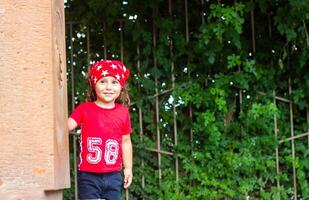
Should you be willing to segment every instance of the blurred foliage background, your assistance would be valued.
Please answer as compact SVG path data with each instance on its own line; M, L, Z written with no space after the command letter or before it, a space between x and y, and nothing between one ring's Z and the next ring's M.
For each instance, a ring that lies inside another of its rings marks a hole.
M309 38L308 34L309 14L309 0L246 0L242 1L220 0L122 0L68 0L65 2L68 88L70 110L84 100L87 87L87 69L93 62L104 58L111 59L121 59L131 71L129 85L132 104L130 109L134 131L132 136L134 145L134 181L129 191L129 199L163 200L208 199L309 199L309 137L305 136L294 141L281 141L293 135L298 135L308 132L309 82ZM72 173L72 187L64 192L64 199L74 199L73 145L71 145ZM278 155L278 169L276 163L276 151ZM158 153L158 149L165 152ZM295 194L295 180L297 196Z

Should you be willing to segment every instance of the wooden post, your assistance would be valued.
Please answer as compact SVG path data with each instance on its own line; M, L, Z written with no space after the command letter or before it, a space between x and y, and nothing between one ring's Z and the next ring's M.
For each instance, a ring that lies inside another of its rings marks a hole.
M21 199L30 200L49 199L62 199L62 190L70 186L68 134L66 122L67 116L67 93L66 74L64 4L63 0L35 0L31 1L23 0L14 1L8 0L0 0L0 7L0 131L0 199L11 200Z

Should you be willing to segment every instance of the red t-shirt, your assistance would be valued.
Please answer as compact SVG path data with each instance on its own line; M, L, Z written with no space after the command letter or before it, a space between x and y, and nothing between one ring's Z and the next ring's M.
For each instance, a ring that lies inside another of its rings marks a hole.
M110 109L107 109L100 107L93 102L86 102L79 105L70 116L70 118L74 119L81 128L80 151L79 170L84 171L102 173L107 172L120 171L122 166L122 135L131 133L132 132L129 112L127 107L121 104L116 104L114 108Z

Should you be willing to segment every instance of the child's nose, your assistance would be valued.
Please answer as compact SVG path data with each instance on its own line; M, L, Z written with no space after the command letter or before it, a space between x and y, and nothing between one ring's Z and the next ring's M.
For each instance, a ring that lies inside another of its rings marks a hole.
M107 89L111 89L112 87L112 83L111 82L107 82L106 87Z

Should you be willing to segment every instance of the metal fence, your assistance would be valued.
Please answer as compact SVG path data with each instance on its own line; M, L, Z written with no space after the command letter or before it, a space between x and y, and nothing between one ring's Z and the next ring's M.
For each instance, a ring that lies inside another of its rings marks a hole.
M76 34L80 32L81 27L79 22L66 22L66 29L67 45L69 54L67 54L68 68L68 74L70 82L71 109L75 109L76 97L76 82L74 82L74 71L76 68L75 60L80 56L73 54L82 45L87 49L82 54L86 61L84 67L86 72L91 60L91 35L90 26L83 28L85 33L78 36L84 39L84 44L75 44ZM160 101L160 96L167 94L172 92L175 86L175 77L174 70L176 66L174 62L171 62L170 73L171 87L164 90L159 89L160 81L156 75L154 78L155 84L154 93L148 97L153 98L155 103L155 121L156 131L155 133L156 147L146 147L145 150L155 153L157 157L158 175L159 185L162 179L161 164L162 156L170 156L174 161L176 181L179 181L179 159L177 154L172 151L163 149L161 145L162 135L160 131L160 111L159 107ZM294 127L294 111L293 102L289 99L275 95L277 91L273 91L273 101L275 105L282 103L289 107L290 137L283 139L279 141L279 146L274 150L276 154L276 172L280 175L280 146L290 144L292 158L295 159L297 152L294 145L300 140L306 139L309 147L309 130L301 134L295 134ZM102 26L103 32L111 32L116 35L119 41L119 55L113 55L109 50L104 33L102 37L103 44L102 49L103 55L99 55L105 59L115 56L120 60L124 60L124 38L123 21L119 19L118 26L113 30L107 30L106 26L106 22L102 22ZM179 3L183 3L184 22L186 41L188 44L190 41L190 20L196 20L189 18L188 0L184 0ZM174 101L172 106L173 120L173 144L175 148L178 144L177 108ZM138 116L140 143L143 144L144 126L143 109L140 105L137 110ZM72 142L74 153L74 170L76 175L77 167L77 154L78 148L77 143L79 136L75 132L72 137ZM256 49L254 11L251 11L251 18L252 50L255 55ZM298 195L296 168L294 162L292 172L293 176L294 200L296 200ZM152 32L152 38L153 48L156 48L157 42L157 29L153 25ZM280 127L277 121L277 116L274 116L274 135L278 137ZM202 0L200 2L201 9L199 10L201 23L205 23L203 8L205 2ZM169 15L173 15L173 9L172 0L166 1ZM238 96L240 104L243 102L243 93L242 89L238 89ZM145 180L148 178L142 175L140 180L143 189L147 187ZM193 108L189 103L188 108L188 116L192 119ZM194 134L191 128L188 132L191 144L193 142ZM292 93L291 79L289 77L288 84L288 94ZM153 56L153 68L158 68L158 63L155 56ZM139 59L141 46L136 46L136 54ZM307 122L309 125L309 108L306 108L306 115ZM77 185L76 176L74 176L75 182L75 195L77 200ZM139 71L141 65L141 60L137 59L136 66ZM173 44L171 41L170 46L170 54L173 55ZM143 159L140 160L142 168L145 164ZM127 189L126 194L126 199L129 199L129 192ZM280 188L280 182L277 178L277 187ZM261 91L260 95L265 95ZM139 148L137 145L133 148Z

